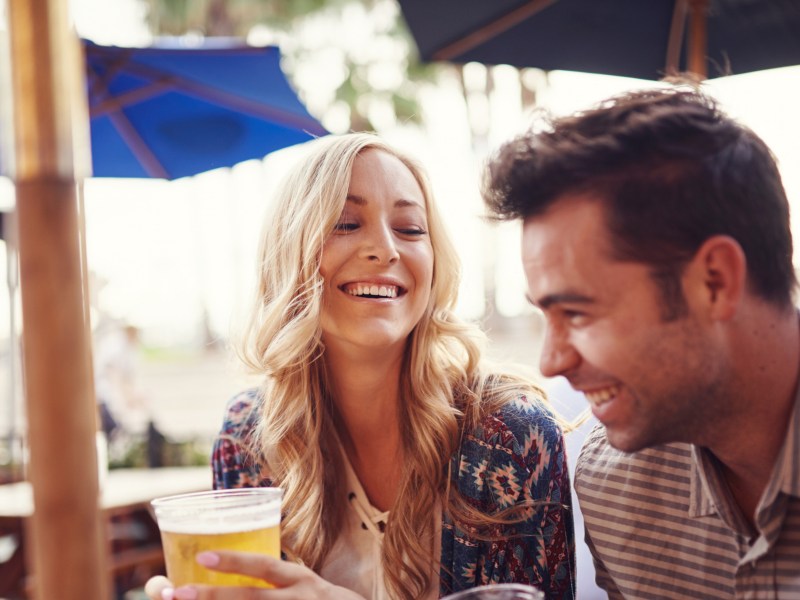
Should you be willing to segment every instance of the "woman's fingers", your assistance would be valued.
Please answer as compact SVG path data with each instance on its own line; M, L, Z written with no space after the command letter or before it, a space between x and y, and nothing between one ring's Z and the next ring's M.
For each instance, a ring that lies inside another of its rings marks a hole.
M222 587L203 585L191 585L179 587L171 591L171 600L361 600L365 599L352 591L334 586L304 566L259 554L227 551L201 552L195 557L198 563L213 570L249 576L271 584L275 587L271 589L240 587ZM158 597L151 597L155 600L165 600Z
M311 570L296 564L260 554L252 553L224 551L217 551L213 552L204 552L197 555L197 563L214 570L241 574L264 580L278 588L292 585L303 579L311 579L318 578Z
M171 583L165 576L156 576L149 579L146 584L144 590L149 600L163 600L162 591L172 587Z
M347 589L329 585L319 589L305 583L282 588L264 589L237 587L214 587L203 585L193 585L181 587L174 590L173 600L365 600L363 597Z

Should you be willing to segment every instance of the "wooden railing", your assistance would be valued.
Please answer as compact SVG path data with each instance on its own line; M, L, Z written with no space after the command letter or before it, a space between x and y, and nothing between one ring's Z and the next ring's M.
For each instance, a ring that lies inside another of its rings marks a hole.
M108 570L112 589L117 593L140 586L152 574L163 573L163 559L159 533L149 506L150 501L157 497L179 493L209 489L211 485L211 472L209 467L176 467L153 469L117 469L109 472L103 484L101 506L107 533L109 553ZM0 598L22 600L32 597L31 591L35 585L35 573L31 572L27 561L26 526L34 511L32 490L28 482L0 485L0 577Z

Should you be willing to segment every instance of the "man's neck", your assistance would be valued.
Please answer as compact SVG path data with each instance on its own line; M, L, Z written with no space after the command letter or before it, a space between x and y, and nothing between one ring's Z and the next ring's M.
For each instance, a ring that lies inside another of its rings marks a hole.
M715 437L707 447L721 462L723 475L732 494L746 519L753 525L757 507L773 473L775 462L786 438L787 428L795 404L800 373L800 331L796 312L789 315L776 315L772 313L774 318L758 320L756 327L751 325L737 343L742 348L737 388L730 401L737 403L737 416L727 427L717 430Z

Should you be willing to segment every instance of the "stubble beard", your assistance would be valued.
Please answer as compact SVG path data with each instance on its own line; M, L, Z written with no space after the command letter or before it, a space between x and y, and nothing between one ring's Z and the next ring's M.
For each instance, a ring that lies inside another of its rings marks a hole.
M633 452L660 445L677 442L705 445L711 424L726 418L731 408L730 385L731 379L729 366L697 328L690 316L681 319L676 334L662 337L646 351L651 360L643 361L655 369L661 363L659 379L652 384L639 386L639 391L628 389L633 398L635 412L639 416L627 431L609 432L608 438L613 447L626 452Z

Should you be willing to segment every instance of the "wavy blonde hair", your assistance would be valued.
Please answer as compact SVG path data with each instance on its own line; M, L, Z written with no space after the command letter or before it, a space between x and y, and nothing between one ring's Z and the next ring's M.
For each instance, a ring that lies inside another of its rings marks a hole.
M421 597L431 584L433 566L439 559L433 556L435 526L430 511L438 500L455 521L471 530L503 521L503 516L481 514L467 504L450 485L449 464L463 434L485 414L494 411L526 389L534 400L544 395L528 381L510 376L490 376L481 356L485 337L476 326L461 321L453 314L460 276L460 262L436 209L427 177L417 162L369 133L326 137L309 143L307 156L288 173L277 193L277 205L261 236L258 285L255 304L238 351L248 367L264 376L255 452L274 484L284 488L285 516L282 525L282 545L285 551L318 572L342 528L346 497L338 474L343 473L334 425L335 417L321 339L320 317L323 283L319 270L323 246L344 208L354 161L364 150L376 149L396 157L406 165L419 184L425 199L429 232L434 254L432 289L427 310L409 337L401 377L400 429L406 458L398 493L385 533L382 550L386 584L393 597L410 600Z

